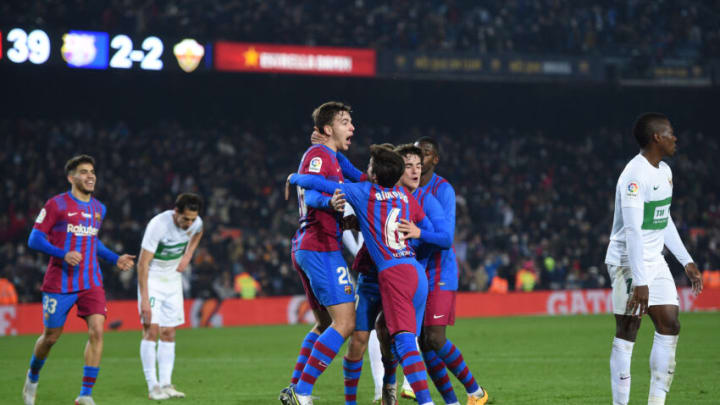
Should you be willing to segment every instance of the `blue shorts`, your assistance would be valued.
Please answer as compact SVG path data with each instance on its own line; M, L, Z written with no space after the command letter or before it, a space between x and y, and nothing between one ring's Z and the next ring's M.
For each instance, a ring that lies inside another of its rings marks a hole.
M379 313L382 309L382 303L379 284L376 282L365 282L361 276L358 281L357 291L358 299L356 306L356 325L355 330L360 331L372 331L375 327L375 322Z
M298 250L294 252L294 259L307 278L313 294L319 303L325 307L354 301L355 294L346 263L340 251L322 252L303 250Z
M107 311L106 305L105 292L103 288L96 288L98 287L71 293L54 293L42 292L43 314L43 323L46 328L56 328L64 326L68 314L73 305L77 305L77 317L85 317L90 315L99 314L105 316Z

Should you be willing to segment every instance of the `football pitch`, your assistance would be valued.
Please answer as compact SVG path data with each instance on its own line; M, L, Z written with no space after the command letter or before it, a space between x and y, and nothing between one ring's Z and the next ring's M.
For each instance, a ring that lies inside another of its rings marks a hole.
M489 391L492 404L611 404L608 363L614 324L611 314L591 316L527 317L460 319L447 335L461 349L467 363L479 382ZM178 331L176 360L173 381L188 398L163 401L191 404L278 404L277 393L287 384L301 341L308 329L307 325L292 326L242 327L215 329L187 329ZM678 346L676 374L667 404L720 404L720 398L720 313L682 313L681 317L682 329ZM150 404L139 358L140 332L107 332L100 373L93 395L98 405L123 404ZM37 404L70 404L79 392L82 372L82 355L86 339L86 334L66 334L55 346L41 373ZM0 337L0 404L22 404L21 391L35 336ZM646 404L649 385L649 355L652 338L652 324L645 318L633 354L631 404ZM314 388L315 404L344 404L341 356L346 352L345 346ZM373 396L373 386L367 355L358 391L358 404L371 404ZM454 379L456 393L464 405L464 388ZM443 404L442 400L431 384L435 404ZM400 404L413 404L408 400L400 400Z

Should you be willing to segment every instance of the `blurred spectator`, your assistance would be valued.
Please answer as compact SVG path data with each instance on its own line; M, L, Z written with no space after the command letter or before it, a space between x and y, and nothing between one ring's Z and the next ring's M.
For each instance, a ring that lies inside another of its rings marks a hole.
M234 286L234 290L239 294L242 299L254 299L260 289L260 285L248 272L243 272L235 276Z
M0 27L29 26L60 30L91 29L133 35L167 35L173 37L194 37L204 40L228 40L313 45L371 47L378 49L465 51L479 53L532 53L617 56L622 55L643 59L720 57L720 8L717 1L701 1L611 0L600 2L573 0L488 0L480 2L472 0L393 1L373 0L340 1L336 0L280 0L270 3L260 0L207 1L177 0L166 1L152 0L77 0L70 3L56 0L31 0L22 2L3 2L0 6Z

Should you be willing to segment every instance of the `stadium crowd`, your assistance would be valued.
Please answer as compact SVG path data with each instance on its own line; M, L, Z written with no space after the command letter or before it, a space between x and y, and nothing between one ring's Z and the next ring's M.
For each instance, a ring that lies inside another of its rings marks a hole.
M236 296L233 280L243 272L258 281L260 295L303 293L289 257L290 241L298 219L295 197L285 202L282 187L287 174L294 171L309 142L310 126L256 128L252 123L215 122L208 126L186 127L177 122L165 122L137 128L122 122L106 125L83 121L51 121L15 119L1 121L0 165L6 198L0 201L0 278L7 278L16 286L21 302L38 301L48 256L27 249L27 239L35 217L47 199L68 189L62 167L66 159L77 153L88 153L96 157L98 174L97 198L109 208L99 236L114 251L137 253L146 223L155 214L170 207L178 192L195 191L205 197L205 234L193 263L189 283L191 296ZM359 167L366 167L369 144L384 142L404 143L426 134L439 140L443 152L437 172L449 179L457 191L458 211L455 248L461 264L460 290L486 290L495 275L510 280L510 289L585 288L609 286L603 263L611 226L615 183L623 166L638 150L628 131L596 130L577 137L550 136L542 132L521 132L510 129L464 130L461 138L449 129L398 129L380 126L358 128L348 157ZM716 156L720 153L719 140L697 132L683 131L678 136L679 151L671 163L674 173L673 216L681 235L701 270L720 267L720 203L714 190L720 189ZM103 267L108 299L136 298L135 272L119 272L106 263ZM687 282L680 266L670 258L671 267L680 285Z
M367 0L344 1L338 0L314 1L310 0L265 2L261 0L207 1L174 0L170 1L138 0L87 1L33 0L25 2L5 2L0 5L0 25L8 27L20 25L62 29L94 29L113 32L194 36L210 40L222 39L252 42L370 47L381 49L467 51L483 53L532 53L644 57L660 59L671 57L689 58L720 57L720 3L716 0L706 1L696 0L674 1L639 0L586 1L564 0L494 0L479 2L468 0L395 1Z

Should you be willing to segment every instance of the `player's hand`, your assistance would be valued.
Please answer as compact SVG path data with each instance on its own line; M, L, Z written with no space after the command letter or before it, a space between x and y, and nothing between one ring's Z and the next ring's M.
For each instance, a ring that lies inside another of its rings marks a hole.
M311 144L315 145L316 144L320 144L325 142L329 139L329 135L321 134L317 128L318 127L314 127L311 136Z
M71 251L67 253L66 253L64 257L65 261L72 266L75 266L79 264L83 259L83 258L82 254L77 251Z
M413 222L401 218L398 225L397 229L401 234L401 239L416 239L420 237L421 233L420 228L416 226Z
M131 270L134 266L135 263L134 260L136 257L135 255L123 254L118 259L117 263L117 267L124 271L126 271Z
M190 262L190 258L191 259L189 256L183 256L178 266L176 271L179 272L184 272L187 268Z
M335 189L334 193L330 201L330 205L335 211L340 212L344 212L344 209L346 201L344 197L346 197L345 196L344 192L343 194L340 189Z
M141 299L140 309L141 313L141 322L145 325L150 325L152 322L152 313L150 303L148 299Z
M627 305L627 309L631 315L639 318L646 314L648 310L649 290L647 284L642 286L635 286L632 293Z
M685 268L686 273L691 282L693 292L696 296L700 294L703 288L703 282L701 273L698 269L695 263L691 262L686 265Z
M285 187L285 199L286 201L289 200L290 191L291 183L290 185L290 180L292 176L295 173L291 173L287 178L286 180Z

